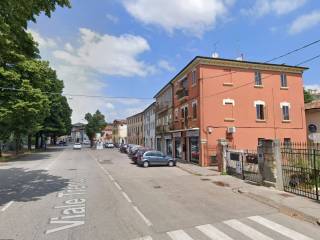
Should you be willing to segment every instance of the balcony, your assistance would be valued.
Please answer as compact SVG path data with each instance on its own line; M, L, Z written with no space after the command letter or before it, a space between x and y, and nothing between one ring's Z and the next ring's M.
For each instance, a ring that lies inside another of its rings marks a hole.
M159 134L165 133L169 132L169 131L174 129L173 124L165 124L167 125L162 125L156 126L156 133Z
M188 90L184 88L181 88L176 91L176 95L179 101L187 100L189 95L189 91Z
M159 114L163 112L168 110L169 108L169 106L167 105L163 105L157 104L155 108L155 112L157 112Z

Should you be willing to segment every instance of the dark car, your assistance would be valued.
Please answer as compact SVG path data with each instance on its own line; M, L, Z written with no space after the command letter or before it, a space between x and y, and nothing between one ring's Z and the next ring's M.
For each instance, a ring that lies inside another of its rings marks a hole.
M134 163L137 163L138 160L142 158L145 152L150 151L150 149L146 148L138 148L138 150L132 158L131 158Z
M143 154L142 158L138 159L137 164L146 168L150 166L168 166L172 167L176 165L176 160L170 156L164 155L162 152L158 151L147 151Z
M123 144L119 147L119 151L122 153L127 153L128 144L127 146L127 144Z
M132 158L133 162L135 158L136 160L135 156L140 149L144 149L143 148L142 146L136 146L132 148L131 149L128 155L131 160Z

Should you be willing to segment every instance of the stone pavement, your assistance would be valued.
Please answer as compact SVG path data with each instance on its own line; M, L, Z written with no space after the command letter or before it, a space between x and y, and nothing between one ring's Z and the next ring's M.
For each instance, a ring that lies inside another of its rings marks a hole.
M281 212L290 216L309 222L320 225L320 202L293 194L286 192L276 190L274 187L258 186L246 181L244 181L235 177L227 175L221 175L220 172L216 171L214 167L202 167L195 165L184 163L177 162L177 166L180 168L192 174L202 177L206 177L206 180L210 179L214 183L219 186L227 188L239 194L242 194L255 200L275 208Z

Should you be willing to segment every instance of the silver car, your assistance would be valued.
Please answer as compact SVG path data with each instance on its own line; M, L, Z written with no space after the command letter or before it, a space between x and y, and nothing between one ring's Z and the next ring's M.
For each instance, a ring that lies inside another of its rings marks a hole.
M162 152L158 151L148 151L144 153L142 158L138 159L138 160L137 164L146 168L150 166L168 166L172 167L176 165L176 160L170 156L164 155Z

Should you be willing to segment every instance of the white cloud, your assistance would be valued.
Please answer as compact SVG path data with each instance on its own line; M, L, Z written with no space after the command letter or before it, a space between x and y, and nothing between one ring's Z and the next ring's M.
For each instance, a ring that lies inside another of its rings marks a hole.
M113 23L118 23L119 19L115 16L111 14L106 14L106 18Z
M69 43L66 43L65 46L65 50L69 52L73 52L74 50L73 46Z
M160 60L158 63L158 65L160 68L170 72L172 72L176 70L174 66L171 65L168 61L164 60Z
M181 0L122 0L124 6L129 13L138 20L145 24L150 24L162 27L163 28L170 33L174 32L176 30L180 30L200 36L206 31L212 29L216 24L218 20L226 17L228 13L228 10L233 4L235 0Z
M312 85L307 85L303 86L306 88L304 89L313 90L318 90L316 91L320 92L320 85L318 84L310 84Z
M296 34L302 32L306 30L314 27L318 25L320 25L320 10L317 10L305 15L303 15L294 20L289 29L289 33L292 34Z
M47 38L42 36L37 32L35 30L29 29L28 32L31 33L31 34L34 39L39 45L39 47L40 49L53 48L57 46L57 44L55 40L51 38Z
M154 67L149 65L142 61L138 60L138 56L143 53L150 50L150 47L147 41L143 37L128 34L119 36L119 37L111 35L101 35L89 29L81 28L80 31L80 38L81 44L79 48L75 49L74 53L62 50L58 50L53 53L56 58L64 61L72 65L84 67L96 72L108 75L129 76L146 76L146 75L154 72Z
M247 9L242 9L241 12L246 15L252 16L259 17L266 15L270 13L274 13L278 15L282 15L287 14L299 8L305 4L308 0L256 0L256 1L251 8Z

